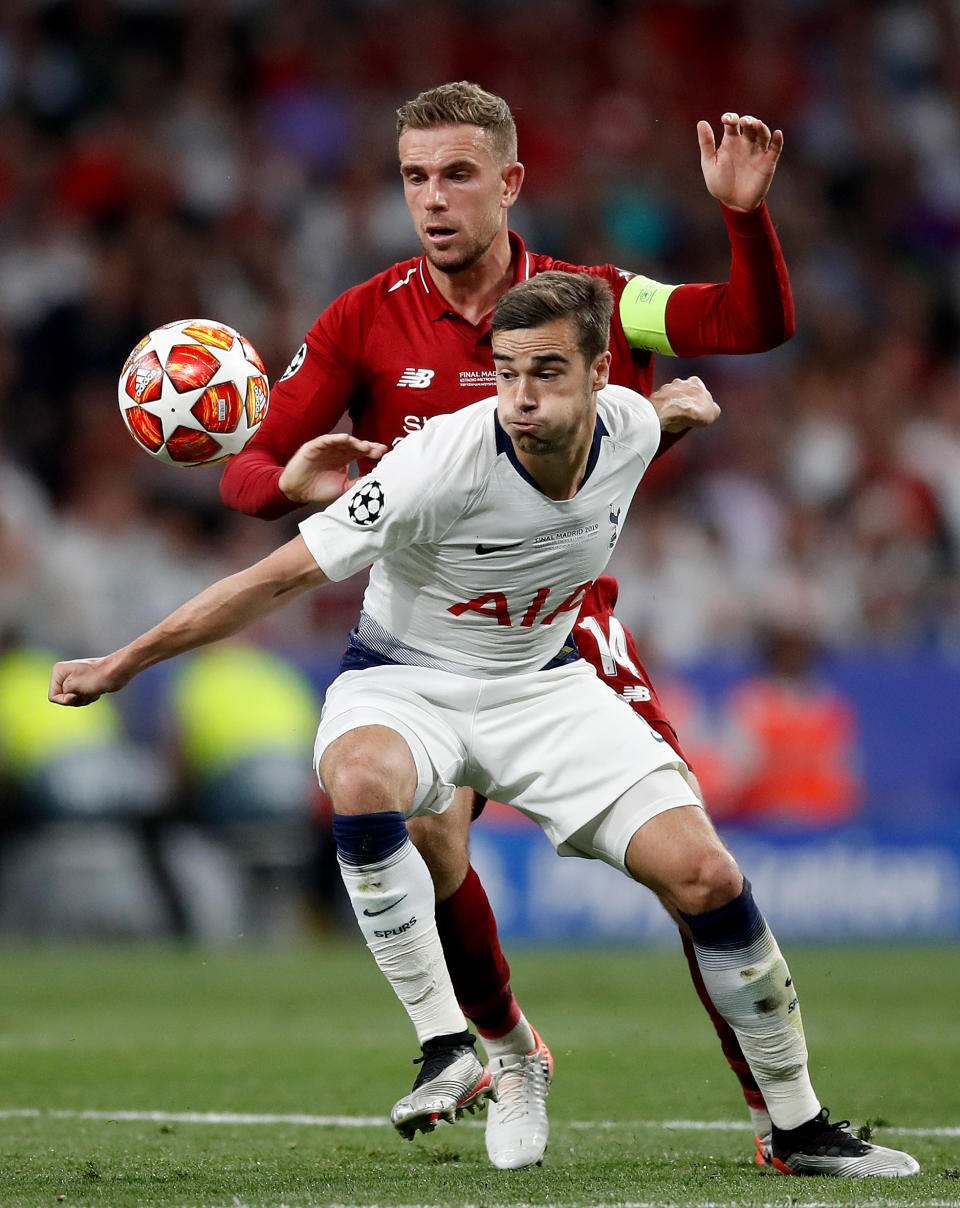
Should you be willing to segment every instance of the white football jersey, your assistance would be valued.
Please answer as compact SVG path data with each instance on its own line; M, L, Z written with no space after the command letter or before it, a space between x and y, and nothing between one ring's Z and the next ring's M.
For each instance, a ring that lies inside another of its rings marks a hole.
M538 671L561 652L588 588L604 569L619 536L635 490L660 441L660 422L650 401L627 388L610 385L598 394L596 432L585 479L575 498L557 501L545 495L517 461L512 443L497 421L497 398L486 399L454 413L433 418L421 430L406 437L342 498L300 524L300 532L320 567L331 580L340 581L373 564L363 603L364 621L381 638L379 649L388 651L391 640L426 656L427 664L481 677Z

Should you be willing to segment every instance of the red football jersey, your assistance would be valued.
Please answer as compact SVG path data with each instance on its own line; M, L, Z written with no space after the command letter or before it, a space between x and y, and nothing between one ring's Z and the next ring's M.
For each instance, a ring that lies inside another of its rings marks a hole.
M302 442L334 429L347 412L356 436L391 445L435 415L455 410L496 393L488 319L475 325L450 309L434 285L421 255L397 265L340 295L319 317L284 375L272 387L268 414L253 442L227 462L220 488L225 503L241 511L271 519L299 507L285 498L277 485L283 467ZM793 307L785 264L765 206L750 215L724 209L732 251L729 283L678 285L666 305L667 336L677 356L726 352L757 352L774 346L793 334ZM652 384L652 352L630 348L616 309L611 326L611 381L649 394ZM516 282L548 269L592 272L607 279L617 300L633 274L612 266L576 266L528 252L519 237L511 233Z
M348 413L356 436L391 446L435 415L455 410L496 393L488 317L475 325L450 308L431 279L423 255L398 264L342 294L319 316L285 374L273 385L267 417L251 444L227 462L220 486L224 502L240 511L272 519L299 507L286 499L277 485L283 467L301 444L336 427ZM785 263L765 205L749 215L723 208L732 252L729 282L718 284L691 284L676 286L666 304L666 334L677 356L756 352L776 346L793 334L793 304ZM602 645L611 640L610 620L616 596L614 580L600 579L584 604L577 631L586 655L600 673L665 739L679 745L629 636L617 622L614 629L628 642L628 665L603 656ZM611 327L611 381L649 395L653 377L653 353L630 347L615 306ZM545 270L586 271L606 278L618 300L633 274L612 265L576 266L528 252L519 236L511 232L515 283ZM596 625L582 629L584 618L594 615Z

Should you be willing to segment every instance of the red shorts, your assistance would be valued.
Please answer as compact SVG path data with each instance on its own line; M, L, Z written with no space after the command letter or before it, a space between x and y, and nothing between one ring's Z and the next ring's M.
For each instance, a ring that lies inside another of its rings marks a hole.
M595 582L585 598L573 631L581 656L595 668L600 678L629 703L636 712L673 747L689 766L675 730L665 714L657 694L639 657L633 637L613 614L619 592L618 582L610 576L601 576Z

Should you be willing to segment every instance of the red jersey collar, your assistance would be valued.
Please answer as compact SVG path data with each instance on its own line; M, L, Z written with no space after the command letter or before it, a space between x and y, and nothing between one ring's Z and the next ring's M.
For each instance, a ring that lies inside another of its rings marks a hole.
M425 305L429 316L434 321L442 319L450 315L459 315L447 302L440 293L429 274L425 256L421 256L416 265L418 279L423 292ZM533 274L533 258L527 251L523 240L516 232L509 231L508 236L514 270L511 285L527 279Z

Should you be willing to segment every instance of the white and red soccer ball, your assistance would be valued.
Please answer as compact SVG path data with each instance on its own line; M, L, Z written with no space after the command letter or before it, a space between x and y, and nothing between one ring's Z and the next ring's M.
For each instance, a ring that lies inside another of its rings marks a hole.
M250 342L226 324L204 319L189 319L166 324L150 332L134 348L125 361L118 384L118 400L125 424L136 442L153 457L170 464L191 467L219 462L240 451L257 431L268 409L269 385L263 362Z

